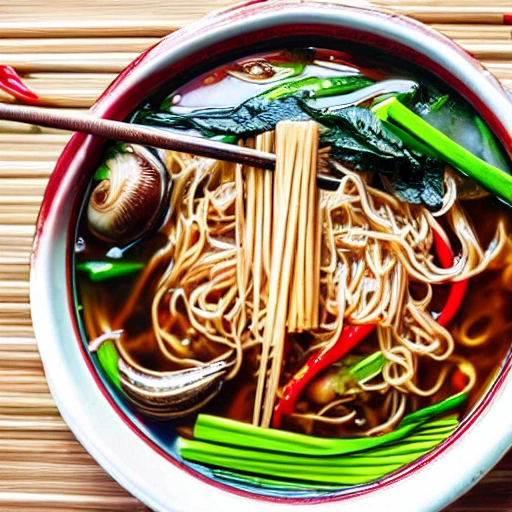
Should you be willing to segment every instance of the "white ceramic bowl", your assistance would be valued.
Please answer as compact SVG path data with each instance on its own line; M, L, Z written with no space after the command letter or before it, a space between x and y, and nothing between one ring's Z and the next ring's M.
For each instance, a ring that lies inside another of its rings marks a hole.
M74 245L76 221L84 192L104 141L91 136L75 135L64 151L50 180L38 221L32 261L31 294L34 327L52 394L63 417L78 439L98 462L122 485L149 506L157 511L207 512L289 510L318 512L386 510L410 512L439 510L471 487L495 464L512 444L512 382L510 353L493 385L452 437L423 458L379 482L336 493L301 496L262 496L214 482L173 457L172 448L158 446L143 424L128 415L113 398L96 372L85 349L74 311L71 259ZM131 64L107 90L91 110L96 116L123 120L142 100L163 83L171 84L212 66L226 55L241 55L299 40L316 46L335 47L347 41L373 46L415 63L450 84L477 109L511 154L512 102L498 82L472 58L452 42L417 22L380 11L311 3L252 3L216 13L166 38Z

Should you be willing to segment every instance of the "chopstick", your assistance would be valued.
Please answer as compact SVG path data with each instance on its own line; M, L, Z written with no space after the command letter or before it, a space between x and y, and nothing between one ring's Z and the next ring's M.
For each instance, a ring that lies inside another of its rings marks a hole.
M72 112L64 114L50 109L17 105L0 104L0 119L22 122L47 127L56 128L95 135L108 139L129 143L142 144L154 147L192 154L199 156L250 165L256 167L271 170L275 168L276 156L272 154L239 146L177 133L149 127L95 117L89 114Z
M193 154L199 156L247 165L268 170L274 170L276 159L274 154L239 146L150 127L95 117L89 114L70 112L65 114L52 109L4 104L0 104L0 119L27 123L47 127L56 128L95 135L103 138L122 142L140 144L158 148ZM337 187L339 183L339 178L319 173L316 179L321 188L332 189Z

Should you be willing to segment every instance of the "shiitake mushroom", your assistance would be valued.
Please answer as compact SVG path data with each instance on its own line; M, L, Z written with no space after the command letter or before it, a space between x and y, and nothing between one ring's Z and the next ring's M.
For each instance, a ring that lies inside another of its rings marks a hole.
M102 167L104 174L91 193L87 210L88 225L92 233L104 241L119 244L133 242L158 227L167 210L170 190L170 179L168 171L156 152L140 145L121 145L110 151Z

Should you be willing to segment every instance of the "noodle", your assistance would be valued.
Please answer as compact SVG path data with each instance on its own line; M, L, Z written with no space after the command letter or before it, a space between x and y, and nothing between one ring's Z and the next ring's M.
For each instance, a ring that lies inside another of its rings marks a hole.
M485 251L457 199L456 181L448 174L443 208L434 216L423 207L403 203L392 195L369 186L370 177L347 170L336 162L330 162L342 177L337 191L318 191L316 185L317 159L327 161L327 151L318 149L318 125L313 122L281 122L274 133L263 133L244 145L269 152L275 148L277 162L275 172L169 152L165 159L173 183L168 215L159 232L167 241L154 252L111 326L107 314L97 315L85 302L100 302L100 295L89 289L84 295L84 316L90 334L96 337L123 327L149 286L156 286L151 306L152 332L143 332L128 340L110 333L123 357L137 368L137 353L157 353L174 368L199 367L221 360L231 363L227 380L237 377L243 361L249 358L257 376L248 389L255 390L252 422L268 428L276 400L283 395L283 386L293 374L283 359L288 333L308 333L304 356L334 346L345 325L375 324L378 347L386 361L379 375L362 381L334 399L316 408L303 402L290 418L309 424L342 425L359 418L355 397L362 393L381 398L378 414L369 422L366 434L373 435L393 428L418 399L440 393L456 364L467 369L467 389L475 386L475 370L469 361L453 354L456 342L469 346L478 345L512 325L509 321L495 322L495 311L487 310L481 302L470 304L468 314L453 335L431 315L435 285L463 280L480 273L488 267L498 271L505 283L512 283L512 262L503 258L508 242L504 224L500 222L494 238ZM450 268L439 267L432 255L435 233L444 240L456 239L461 252ZM494 310L497 304L506 304L506 297L490 285L481 289L481 297L499 294L484 303ZM418 381L418 366L428 364L436 377L423 388Z
M273 208L272 261L268 297L268 311L262 346L253 422L265 427L269 426L273 411L282 365L286 325L289 320L289 303L290 291L294 278L293 269L305 264L304 246L300 239L307 236L307 222L300 215L301 205L306 206L313 196L309 191L310 183L316 178L316 166L312 165L313 159L316 155L318 143L318 125L313 122L304 123L282 122L276 127L276 153L277 157L274 181ZM310 229L314 239L316 231L314 224ZM270 366L267 377L267 368L270 359Z

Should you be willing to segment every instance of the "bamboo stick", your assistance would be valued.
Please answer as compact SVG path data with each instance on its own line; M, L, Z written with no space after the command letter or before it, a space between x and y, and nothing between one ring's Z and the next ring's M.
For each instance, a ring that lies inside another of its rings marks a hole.
M25 195L33 195L42 196L46 188L47 180L40 178L15 179L13 178L0 178L0 189L3 195L15 195L15 196L21 192ZM0 225L0 234L5 226Z
M11 302L29 302L29 286L27 282L22 282L23 286L9 286L9 281L0 281L0 296L2 300L7 300Z
M35 231L35 227L31 225L29 226L14 226L4 225L0 224L0 239L3 235L7 235L11 237L26 236L32 237Z
M0 391L2 392L11 390L15 389L19 393L28 394L32 394L49 397L50 394L47 383L43 380L40 382L20 382L16 380L16 376L11 376L14 380L11 382L2 382L0 385ZM0 427L0 433L3 431Z
M0 325L0 336L27 336L34 335L33 329L31 324L27 325L19 325Z
M54 162L59 156L61 152L61 148L49 149L44 150L40 149L34 149L29 146L23 151L23 159L27 161L34 161L39 164L43 160L47 160ZM0 147L0 161L10 161L20 159L20 153L19 149L4 149Z
M9 461L3 462L0 468L0 479L4 477L13 479L20 478L16 474L23 472L28 473L37 479L46 474L51 478L55 478L57 476L82 479L91 477L94 478L100 476L104 481L108 481L104 472L101 467L95 464L76 464L72 460L64 464L60 462L56 463L52 461L45 463L38 462L34 463L14 461L14 462Z
M77 56L73 53L49 54L44 55L36 54L20 54L2 53L0 56L0 62L12 66L19 72L49 71L72 72L120 73L127 65L139 55L138 53L84 53Z
M0 315L0 325L3 326L9 326L7 325L29 328L33 327L32 326L31 320L29 315L22 317L18 315ZM24 359L21 357L17 359L13 357L9 359L7 358L2 362L6 362L10 361L17 366L19 366L23 364ZM37 358L28 358L32 362L38 363ZM2 333L1 336L7 336L7 333ZM22 334L18 334L19 337ZM0 361L0 365L3 363Z
M98 53L115 53L119 52L140 53L157 43L161 39L152 37L130 37L94 38L90 37L82 38L70 38L62 39L53 38L36 39L32 38L28 39L0 39L0 53L4 54L13 53L47 54L58 53L70 53L77 54L97 52Z
M12 213L6 212L8 213L0 213L0 222L9 222L14 225L18 224L35 223L37 219L38 214L37 212L33 213L18 213L14 212Z
M43 433L50 431L67 431L68 427L60 417L55 415L51 416L30 416L10 414L11 415L6 415L0 416L0 429L10 430L17 429L28 431L40 431Z
M19 440L0 439L0 454L4 454L10 452L30 452L34 450L47 453L82 453L85 449L74 439L65 441L47 440L42 443L36 440L31 439ZM28 407L31 402L24 397L20 397L20 402L25 401ZM51 405L54 405L50 398L46 401L52 402ZM0 408L1 406L1 397L0 399Z
M462 47L479 59L508 60L512 59L512 42L493 43L489 42L482 43L480 42L476 42L462 41Z
M39 206L43 197L25 196L21 195L17 197L0 195L0 204L10 205L14 204L27 205L34 205ZM28 240L32 237L24 236L18 234L15 239L11 238L8 240L17 240L22 239ZM0 243L5 243L5 242L0 235Z
M0 167L0 178L8 178L13 179L22 178L26 178L30 179L35 178L49 178L55 167L55 158L45 162L39 162L35 160L31 161L11 161L2 163ZM31 158L35 158L34 154ZM39 200L38 202L35 204L39 204Z
M445 5L441 6L419 5L393 5L388 2L374 2L375 5L392 9L394 12L409 16L425 23L445 23L454 24L458 23L473 24L504 24L504 15L510 12L510 5L498 5L484 6L480 3L473 2L469 5Z
M10 265L0 264L0 280L10 280L8 279L17 280L29 280L29 264L27 260L27 263L23 265ZM0 322L5 324L8 319L4 318L0 314Z
M132 512L149 510L143 506L134 498L127 495L103 496L99 496L83 494L76 495L62 494L52 494L44 492L35 493L29 492L4 492L0 494L0 506L5 505L5 510L11 512L14 510L20 512L19 503L23 503L26 510L29 503L36 506L38 511L45 510L55 511L60 509L68 511L73 510L89 510L128 511Z
M22 145L24 149L27 149L27 145L33 146L34 144L43 146L46 145L55 145L62 146L68 142L70 137L68 134L42 134L44 133L30 134L4 133L0 133L0 145L6 144L11 145L17 144Z
M3 204L0 201L0 213L4 214L13 213L23 213L27 214L28 213L33 214L31 213L37 214L39 210L39 204Z
M67 134L71 135L72 133L58 129L42 127L38 127L24 123L17 122L11 121L0 120L0 133L25 134Z
M508 26L493 26L492 29L484 25L472 24L462 24L458 25L454 24L446 24L432 23L431 28L439 31L445 35L456 40L461 40L472 39L481 41L492 40L512 40L512 27Z
M484 62L485 67L492 73L502 81L502 82L508 79L512 79L512 67L511 63L505 62Z
M39 97L41 105L50 106L80 108L89 108L97 100L104 90L103 88L89 89L69 89L60 87L53 89L42 90L37 87L30 87ZM13 103L15 100L8 94L0 90L0 101L4 103Z
M67 463L71 458L75 464L94 464L94 461L88 453L76 453L70 458L67 454L57 453L47 454L49 453L39 453L35 451L29 455L32 462L47 462L51 461L53 463ZM17 453L11 452L9 455L9 462L27 462L27 453Z
M125 20L121 23L117 20L100 19L82 20L69 19L53 20L29 20L23 21L13 20L9 21L1 20L0 25L0 38L31 38L35 39L48 38L113 38L136 37L162 37L178 29L182 25L173 20L139 20L133 19Z

